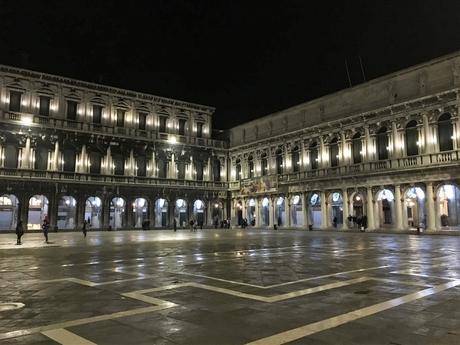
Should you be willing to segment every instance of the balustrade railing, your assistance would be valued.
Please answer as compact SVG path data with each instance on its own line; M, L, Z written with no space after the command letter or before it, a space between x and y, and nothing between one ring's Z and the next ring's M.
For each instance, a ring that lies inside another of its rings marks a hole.
M427 167L432 166L439 166L456 164L460 162L460 149L452 151L433 153L407 157L394 158L386 160L378 161L365 162L337 167L318 168L318 169L292 173L287 173L279 176L278 178L280 182L285 182L306 179L311 179L323 177L331 177L349 175L363 175L374 172L393 170L402 170Z
M131 176L109 175L100 175L68 172L56 171L48 171L24 169L16 169L0 168L0 176L13 177L24 180L47 180L68 182L72 181L79 182L90 182L106 184L116 184L153 185L177 187L199 188L218 189L220 190L228 188L228 183L219 181L203 181L187 180L169 179L150 177Z
M199 138L191 136L185 136L174 133L164 133L153 130L143 130L135 128L125 127L115 127L92 123L80 122L73 120L59 118L49 117L23 113L9 112L0 110L0 120L8 122L12 121L19 122L23 125L36 125L54 128L71 129L86 132L95 132L107 134L113 134L123 136L136 137L140 137L153 140L168 140L172 136L176 137L179 143L203 146L209 146L215 148L227 148L227 143L224 141L207 138Z

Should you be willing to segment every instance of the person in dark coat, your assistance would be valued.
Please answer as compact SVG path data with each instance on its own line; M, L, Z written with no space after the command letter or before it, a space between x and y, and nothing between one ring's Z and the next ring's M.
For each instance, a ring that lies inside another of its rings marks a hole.
M86 239L87 233L87 223L85 219L83 225L82 230L83 234Z
M48 238L48 234L50 225L47 219L46 219L43 221L42 228L45 239L45 242L48 243L49 243Z
M175 233L177 230L177 221L175 217L174 216L173 223L173 229Z
M23 236L24 232L23 224L21 220L19 220L16 227L17 243L17 245L21 245L21 237Z

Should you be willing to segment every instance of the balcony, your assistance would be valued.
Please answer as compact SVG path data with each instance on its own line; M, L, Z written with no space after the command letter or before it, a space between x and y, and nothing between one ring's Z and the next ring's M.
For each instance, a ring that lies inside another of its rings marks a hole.
M333 178L338 176L342 177L346 176L359 175L363 176L375 173L393 171L404 171L416 169L430 168L457 165L460 160L460 150L426 154L415 156L396 158L386 160L366 162L344 166L320 168L315 170L311 170L294 173L287 173L279 176L279 182L283 183L294 181L309 180L317 178Z
M10 112L0 110L0 122L26 126L68 130L74 132L93 133L95 132L103 134L114 135L131 139L136 138L142 138L148 140L155 140L168 141L169 136L173 135L177 138L177 142L190 145L226 149L228 144L224 141L216 140L208 138L199 138L188 136L182 136L172 133L162 133L152 130L141 130L136 128L107 126L102 124L97 124L86 122L80 122L61 118L47 117L24 113Z
M102 185L108 185L113 184L118 186L122 185L131 186L148 186L173 187L204 190L202 189L222 191L228 189L228 182L203 181L168 179L148 177L129 176L109 175L96 175L90 174L55 171L48 171L21 169L14 169L0 168L0 176L8 179L13 178L14 180L29 181L36 181L74 183Z

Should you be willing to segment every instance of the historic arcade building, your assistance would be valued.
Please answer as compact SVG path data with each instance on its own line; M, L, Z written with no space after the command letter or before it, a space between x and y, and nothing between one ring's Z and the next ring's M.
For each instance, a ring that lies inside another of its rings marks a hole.
M93 229L142 228L172 227L174 218L178 227L183 226L192 218L204 225L226 218L227 189L226 172L227 147L225 142L211 139L211 120L214 108L135 92L0 65L0 230L14 229L19 219L30 229L40 229L43 221L46 217L54 229L80 229L85 219Z
M421 227L429 231L458 229L460 225L460 132L459 112L460 98L460 51L264 117L230 129L226 141L211 138L213 108L196 104L0 65L0 230L12 230L20 219L31 229L38 229L45 218L57 229L80 229L85 219L93 229L158 228L184 226L192 219L207 227L230 217L233 226L245 222L256 228L291 227L322 229L329 228L346 229L357 226L364 218L368 231L383 228L399 230Z
M231 213L239 222L245 221L258 227L275 227L330 228L347 229L364 220L369 230L384 228L403 230L420 227L430 231L445 229L456 229L460 223L459 155L460 53L452 54L279 112L230 129L230 167Z

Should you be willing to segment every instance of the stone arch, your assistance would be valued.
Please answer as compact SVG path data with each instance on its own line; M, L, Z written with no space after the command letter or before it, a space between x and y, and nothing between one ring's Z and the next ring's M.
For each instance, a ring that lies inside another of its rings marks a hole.
M58 229L75 229L76 225L77 225L76 212L77 203L76 199L72 196L68 195L64 195L59 198L58 207L57 220L57 224Z
M162 197L156 199L154 205L155 223L155 227L167 227L169 224L169 200L166 199ZM177 223L181 226L182 224Z
M379 227L390 227L395 225L395 213L394 192L387 188L382 188L377 191L375 195L375 200L377 204L378 214L377 213L374 220L376 223L378 222ZM366 200L368 202L372 202L367 200Z
M308 225L312 225L312 228L317 229L321 228L322 224L322 213L323 211L321 205L321 199L320 192L318 191L310 191L312 192L308 193L307 199L309 216L310 224Z
M19 201L15 194L2 194L0 197L0 230L14 230L19 220Z
M27 222L27 229L40 230L42 224L44 220L48 220L49 202L48 198L42 194L37 194L29 198L28 202L29 204Z
M422 227L426 225L425 198L425 192L420 185L414 185L406 188L403 194L404 201L403 208L403 226L411 228Z
M103 203L100 197L96 196L88 196L85 201L85 212L84 217L87 222L91 228L100 229L102 228L102 217Z
M111 199L110 204L109 223L113 230L119 229L120 228L124 228L126 225L125 216L126 218L126 211L127 199L121 196L115 196Z
M460 189L458 183L441 183L436 190L436 204L435 206L436 212L435 212L438 217L437 222L439 226L444 228L447 227L458 229L460 228Z
M303 212L303 208L305 207L303 199L301 195L299 194L295 194L291 196L290 201L290 206L291 204L290 211L290 224L294 227L299 227L303 225L304 225L305 220L304 219Z
M197 223L197 225L201 227L206 224L207 214L207 206L206 202L201 199L195 199L193 202L193 209L192 211L194 219Z
M338 227L338 226L343 224L344 215L343 214L343 198L342 191L331 191L327 197L328 201L328 206L327 204L328 211L329 217L328 215L328 220L334 227Z
M148 224L149 218L149 202L148 198L144 197L138 197L133 199L132 204L132 221L133 223L129 225L135 228L139 228L146 229Z

